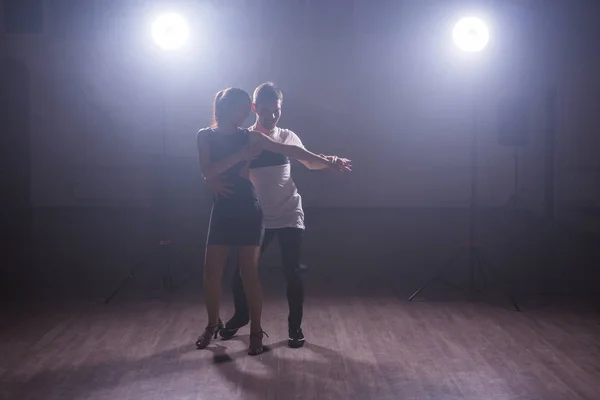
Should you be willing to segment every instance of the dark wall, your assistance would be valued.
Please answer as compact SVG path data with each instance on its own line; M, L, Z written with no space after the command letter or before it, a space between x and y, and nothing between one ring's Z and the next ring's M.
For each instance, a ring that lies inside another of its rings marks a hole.
M24 63L0 56L0 220L0 280L3 294L11 292L23 278L25 268L28 264L28 247L30 243L31 212L30 197L30 134L29 130L30 116L30 100L29 96L30 86L28 69Z
M392 289L396 287L408 288L420 284L449 260L457 256L456 262L448 271L448 278L460 281L468 277L467 261L460 249L467 239L468 227L467 211L452 209L341 209L309 209L305 210L307 227L303 251L304 261L314 276L334 276L343 284L346 272L384 276ZM129 272L132 267L138 266L138 283L126 290L142 290L141 296L147 296L160 286L160 274L155 243L149 230L152 216L138 210L106 208L86 209L52 209L36 209L34 231L35 264L28 269L28 294L91 299L107 296ZM598 237L557 226L548 226L529 216L514 217L502 210L481 212L478 226L479 242L483 248L487 263L496 269L500 281L506 283L521 295L532 293L589 293L598 290L600 283L597 266L600 259ZM175 253L173 273L176 281L200 281L208 213L199 209L194 213L176 213L171 216L171 236ZM266 273L280 274L280 265L278 247L273 245L261 260Z
M161 135L160 104L167 102L167 152L175 167L172 181L176 211L172 227L184 266L200 266L209 202L199 181L194 140L196 129L209 123L212 96L225 86L241 86L249 91L265 80L275 80L285 91L282 124L295 130L312 150L353 157L355 172L346 176L310 172L296 167L294 173L310 212L306 251L307 262L326 268L342 268L350 264L367 268L387 268L400 263L408 275L423 273L455 245L457 232L465 230L460 208L468 204L470 89L472 72L454 52L449 35L454 19L469 5L487 6L494 39L486 56L480 103L480 203L486 206L504 205L512 190L512 150L496 145L498 102L505 96L524 95L531 105L529 143L521 152L521 194L529 209L540 210L543 204L544 115L543 96L549 84L556 85L559 94L557 172L557 195L559 206L593 205L598 203L598 123L595 111L599 96L595 42L597 5L591 9L584 1L568 7L558 1L538 9L523 5L544 5L548 2L360 1L325 0L305 2L270 1L252 2L180 2L195 28L190 52L167 59L150 45L147 26L153 12L142 2L92 2L94 13L79 2L59 1L66 11L77 2L80 18L54 7L46 17L44 35L0 36L0 52L18 62L2 61L3 174L10 179L11 190L3 190L3 201L37 206L31 223L28 209L3 208L4 243L25 243L36 259L28 261L24 250L2 256L25 261L33 270L2 262L37 287L52 287L84 294L103 292L147 256L149 217L146 213L156 154L160 152ZM546 247L555 249L535 227L522 237L534 259ZM551 257L560 277L571 263ZM545 262L530 261L525 265L543 272ZM22 241L32 225L33 241ZM447 207L455 211L425 211Z
M171 157L195 158L194 135L198 128L209 124L213 94L225 86L240 86L250 91L263 80L275 80L286 92L281 124L296 131L312 150L348 156L355 161L355 173L339 179L323 174L312 175L300 170L296 172L308 205L332 207L458 207L467 205L468 159L471 84L476 74L454 49L451 40L452 24L465 8L462 2L381 1L376 8L368 1L280 2L183 2L182 9L194 27L189 49L170 58L154 49L147 28L153 12L135 1L125 6L118 2L91 2L94 11L72 20L93 22L73 25L67 36L52 27L67 24L56 10L48 14L47 35L20 40L15 37L3 37L3 49L24 61L32 72L32 196L35 206L86 206L98 204L142 205L148 195L144 180L161 143L160 103L167 103L167 152ZM489 20L494 29L493 41L481 60L478 111L480 119L481 202L490 205L503 205L512 192L512 150L496 145L497 107L503 96L524 95L531 105L529 145L522 150L522 194L532 209L541 209L542 197L543 87L556 60L574 60L561 52L571 44L564 38L550 58L541 45L551 41L538 14L513 2L489 2ZM549 14L551 23L562 22L548 33L569 32L557 10ZM572 138L577 127L566 119L557 135ZM571 85L568 74L561 74L561 88Z

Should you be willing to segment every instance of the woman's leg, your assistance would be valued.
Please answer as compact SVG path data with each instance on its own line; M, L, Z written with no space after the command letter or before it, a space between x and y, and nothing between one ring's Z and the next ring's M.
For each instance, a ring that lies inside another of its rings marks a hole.
M223 270L227 261L230 247L219 245L209 245L206 249L204 271L204 294L208 317L208 326L216 326L219 322L219 311L222 283Z
M221 337L228 339L232 337L237 333L238 329L248 324L250 317L247 300L241 273L240 263L241 255L240 255L234 272L232 276L231 286L234 300L235 313L232 317L225 325L225 329L221 330ZM268 246L273 240L275 237L276 230L266 229L260 252L261 256Z
M196 344L197 348L202 349L206 348L210 342L211 338L219 328L220 323L219 314L223 269L226 263L230 247L221 245L208 245L205 252L204 275L204 291L205 301L208 317L208 324L203 334L197 339Z
M259 246L242 246L239 250L239 259L240 271L242 278L247 299L248 306L250 313L250 320L251 342L250 350L257 354L262 353L262 339L262 329L261 325L262 303L262 290L259 278L258 267L260 248Z

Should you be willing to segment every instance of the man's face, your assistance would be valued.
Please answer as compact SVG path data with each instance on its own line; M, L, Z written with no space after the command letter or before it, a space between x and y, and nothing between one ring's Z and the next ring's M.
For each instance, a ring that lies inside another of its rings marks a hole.
M281 115L281 100L271 100L269 101L263 101L259 104L253 104L253 111L257 114L258 118L258 122L260 126L266 129L270 130L275 128Z

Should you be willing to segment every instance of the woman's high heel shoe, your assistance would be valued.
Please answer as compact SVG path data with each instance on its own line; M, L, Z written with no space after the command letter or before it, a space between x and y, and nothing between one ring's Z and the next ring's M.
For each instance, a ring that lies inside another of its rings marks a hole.
M248 355L254 356L264 353L264 348L262 342L263 337L266 336L268 337L268 334L261 329L259 332L255 332L250 334L250 343L248 351Z
M223 324L220 319L218 325L207 326L203 334L199 336L196 342L195 342L197 349L201 350L206 348L210 343L212 338L216 339L220 330L223 329Z

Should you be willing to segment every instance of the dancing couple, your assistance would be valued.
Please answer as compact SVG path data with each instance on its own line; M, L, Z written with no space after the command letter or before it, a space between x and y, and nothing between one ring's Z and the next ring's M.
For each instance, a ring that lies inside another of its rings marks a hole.
M304 292L300 266L300 253L302 236L304 229L304 216L301 199L290 173L290 158L298 160L309 169L332 169L344 172L351 171L350 161L344 158L315 154L305 149L300 139L292 131L277 127L283 99L282 92L271 83L265 83L255 89L252 100L247 92L236 88L229 88L218 92L214 100L213 126L198 131L197 139L200 167L206 182L214 191L204 263L204 292L209 323L196 342L197 349L204 349L220 334L224 340L234 336L240 328L250 323L249 355L262 354L264 332L261 327L262 291L258 272L259 256L277 235L280 243L285 277L287 281L289 346L295 348L303 346L305 339L301 328ZM219 316L222 275L231 247L238 248L238 266L232 280L235 309L233 317L224 325ZM252 110L257 115L256 122L250 129L240 128Z

